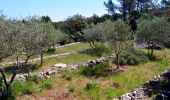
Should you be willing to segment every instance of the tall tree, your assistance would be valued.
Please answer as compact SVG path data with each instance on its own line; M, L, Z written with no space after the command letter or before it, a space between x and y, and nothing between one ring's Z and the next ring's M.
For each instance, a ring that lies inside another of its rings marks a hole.
M112 0L108 0L107 2L104 2L104 4L108 11L108 13L112 15L113 19L117 19L116 13L117 7L113 2Z
M63 28L65 29L65 33L69 34L70 38L74 40L75 42L79 41L77 40L83 37L82 36L84 33L81 31L86 27L87 23L85 17L82 16L77 14L78 15L75 15L71 17L68 18L65 22Z

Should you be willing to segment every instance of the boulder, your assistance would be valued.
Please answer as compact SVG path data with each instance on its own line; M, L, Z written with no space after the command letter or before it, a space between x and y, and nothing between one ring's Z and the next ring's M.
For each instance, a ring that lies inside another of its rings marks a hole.
M64 69L62 68L67 68L67 65L62 63L57 63L59 64L55 64L54 67L55 68Z

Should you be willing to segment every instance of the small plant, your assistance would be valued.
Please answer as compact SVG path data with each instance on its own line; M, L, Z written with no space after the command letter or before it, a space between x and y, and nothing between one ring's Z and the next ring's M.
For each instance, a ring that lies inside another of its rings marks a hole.
M15 96L19 95L22 91L23 85L20 81L15 81L17 82L14 82L11 88L11 90L14 96Z
M95 83L90 82L88 83L87 83L85 88L86 90L90 90L98 87L99 86Z
M72 79L72 77L71 76L68 76L65 78L67 81L71 81Z
M47 81L43 83L41 87L42 89L46 89L49 90L53 88L52 83L49 81Z
M64 70L61 75L61 77L68 81L71 81L73 76L77 73L76 72L71 70Z
M47 54L51 54L55 53L56 48L55 50L55 48L51 48L46 51Z
M92 67L82 67L80 73L81 74L87 76L98 76L96 77L102 76L106 76L108 74L106 69L109 67L109 63L102 63L100 64L95 65Z
M35 91L34 90L32 82L27 82L23 84L22 89L22 93L25 94L31 94Z
M69 87L68 91L70 92L74 92L75 91L75 87L71 86L72 87Z
M41 80L40 79L39 77L34 75L35 76L30 76L28 77L28 81L33 82L37 84L39 84L37 83Z

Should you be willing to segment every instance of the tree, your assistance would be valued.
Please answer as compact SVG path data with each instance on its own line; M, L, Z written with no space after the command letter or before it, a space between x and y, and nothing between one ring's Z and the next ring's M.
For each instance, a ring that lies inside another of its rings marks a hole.
M37 53L39 53L39 51L37 49L38 45L37 42L38 44L38 39L36 38L38 38L40 33L36 30L38 29L36 25L37 25L37 19L30 17L23 23L23 27L21 33L20 35L19 33L20 40L19 40L20 42L22 51L25 56L26 56L25 63L26 65L28 62L29 58Z
M89 25L89 27L83 30L84 34L84 36L85 40L89 42L91 47L94 48L96 48L97 44L97 42L101 41L99 42L102 42L103 37L102 39L102 31L103 31L101 27L101 24L100 23L96 25L93 24Z
M48 16L42 16L41 19L42 22L52 22L51 18Z
M18 48L19 44L18 39L18 34L20 33L21 25L22 24L18 24L18 21L14 20L5 20L5 18L1 16L0 19L0 60L1 60L8 57L13 55L16 54L17 56L16 61L17 59L16 65L13 72L12 71L12 76L9 81L2 66L0 68L0 72L2 76L5 87L4 91L3 92L3 96L5 96L10 93L10 89L11 85L12 84L14 80L16 75L17 75L17 71L20 69L21 65L20 65L18 60L19 56L20 49Z
M170 21L170 7L169 5L167 12L167 16L169 21Z
M77 14L78 15L75 15L71 17L70 17L65 21L64 25L63 29L64 27L65 33L69 34L70 38L74 40L76 42L80 39L81 39L83 34L84 34L82 31L86 26L87 25L85 17L82 16Z
M143 20L139 23L137 33L137 40L139 43L143 43L147 44L148 48L148 54L151 58L153 55L153 53L155 46L159 45L159 46L161 45L168 40L170 35L169 32L169 28L170 28L169 24L165 18L155 18L152 20Z
M37 52L39 52L41 56L41 62L40 66L42 66L43 60L43 55L44 51L48 50L52 48L54 48L54 47L57 43L57 34L58 34L53 25L51 24L53 23L47 22L49 23L45 22L40 22L38 21L34 24L36 28L36 31L38 34L37 38L36 36L35 38L37 42L36 41L37 48Z
M112 15L113 19L117 19L116 13L117 7L112 1L113 0L109 0L106 2L104 2L104 4L108 11L108 13Z
M115 56L116 54L116 59L117 69L119 69L119 56L121 53L126 47L127 43L131 36L130 28L129 25L128 25L121 20L119 20L115 22L114 23L110 21L107 21L102 24L103 31L102 34L104 38L105 42L107 42L109 46L113 48L114 50Z

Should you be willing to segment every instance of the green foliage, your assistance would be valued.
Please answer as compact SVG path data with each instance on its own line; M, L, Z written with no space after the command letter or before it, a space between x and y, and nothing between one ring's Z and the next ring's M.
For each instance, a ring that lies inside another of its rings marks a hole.
M166 19L164 18L154 18L151 20L144 20L140 21L139 25L138 23L137 38L137 42L140 43L146 43L149 48L150 49L147 49L152 51L148 52L149 57L150 56L154 55L153 54L154 47L158 45L159 46L163 45L163 42L164 44L167 40L168 42L170 31L170 25Z
M56 50L55 48L51 48L49 49L44 53L50 54L54 54Z
M120 63L119 61L120 65L127 65L125 64L132 65L137 65L148 61L148 59L143 52L140 51L133 48L131 48L125 51L120 55L120 60L119 58Z
M49 81L45 81L41 86L42 89L46 89L49 90L53 88L53 84L52 86L53 83Z
M75 87L71 86L72 87L69 87L68 91L70 92L74 92L75 91Z
M109 67L109 63L103 63L95 65L92 67L82 67L80 70L80 74L87 76L95 76L99 77L100 76L104 76L108 75L108 73L106 69Z
M3 79L4 78L0 77L0 87L4 86L3 85Z
M91 90L92 89L98 88L98 84L96 83L90 82L89 81L86 85L85 89L87 90Z
M34 93L35 89L34 90L33 83L31 82L22 83L19 81L15 81L17 82L14 82L11 88L11 91L14 96L16 96L22 94L30 94Z
M96 45L95 48L92 48L92 54L95 56L101 57L102 56L105 54L109 53L109 49L108 48L107 49L105 45L101 44L102 45Z
M13 95L18 96L20 94L21 94L23 88L23 84L19 81L15 81L12 86L11 88Z
M32 94L35 90L33 86L33 83L31 82L27 82L23 84L22 89L22 94Z
M62 33L58 36L58 40L57 40L60 45L63 45L71 42L71 41L68 36L69 35L67 35L63 33Z
M87 25L85 17L77 14L78 15L74 15L74 16L68 18L65 22L63 26L65 33L67 33L70 38L74 40L76 42L79 40L81 40L82 32L82 31L86 26Z
M62 75L61 73L62 78L63 78L68 81L71 81L73 76L77 73L76 72L71 70L66 70L62 71Z
M33 82L37 84L39 83L40 79L39 77L34 75L35 76L29 76L28 79L29 82Z

